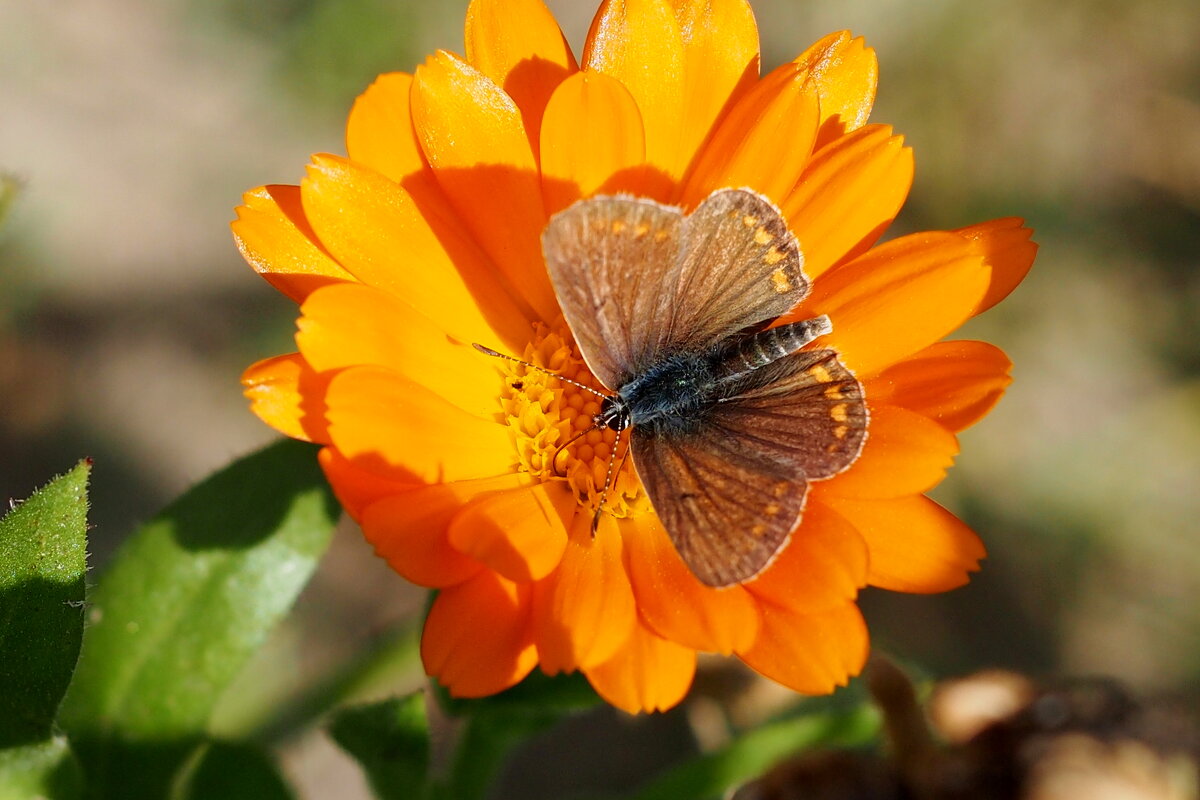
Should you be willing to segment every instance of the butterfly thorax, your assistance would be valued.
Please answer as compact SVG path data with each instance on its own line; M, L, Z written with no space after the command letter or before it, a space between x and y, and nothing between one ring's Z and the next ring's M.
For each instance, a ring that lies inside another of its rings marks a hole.
M695 354L684 354L668 357L620 387L612 403L619 408L623 408L627 416L626 423L635 426L649 426L687 429L698 423L705 407L711 404L711 392L716 380L711 352Z

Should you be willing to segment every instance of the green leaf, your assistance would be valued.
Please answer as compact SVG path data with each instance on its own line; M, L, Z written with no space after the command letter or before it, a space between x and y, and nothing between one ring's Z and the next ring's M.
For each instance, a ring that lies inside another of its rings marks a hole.
M82 795L82 778L78 764L70 750L66 739L60 736L47 739L41 743L0 750L0 800L75 800Z
M876 738L880 725L878 712L867 704L851 711L811 714L777 721L749 731L721 750L698 758L670 770L651 782L634 795L634 800L703 800L722 797L726 792L753 779L784 758L813 747L842 747L860 745Z
M260 747L248 743L211 742L198 749L170 794L171 800L292 800L294 793L282 776L273 758Z
M479 699L452 699L438 686L439 701L448 713L466 719L450 773L441 789L444 797L460 800L475 800L485 797L496 775L514 749L531 737L549 728L569 714L595 706L601 702L583 675L577 673L549 677L536 670L519 684L499 694Z
M0 172L0 228L2 228L15 202L23 187L20 179L10 173Z
M0 520L0 748L43 742L51 736L53 721L78 659L83 627L83 601L85 596L87 484L91 462L83 461L66 475L56 478Z
M428 723L425 710L425 699L423 693L415 693L403 698L395 698L377 703L344 709L336 713L329 727L330 734L337 743L360 763L376 796L382 800L409 800L420 797L425 790L430 748Z
M300 592L327 546L339 511L317 464L314 446L285 440L231 465L188 492L126 541L94 592L79 666L60 713L60 723L69 734L86 772L89 797L161 796L176 769L203 740L213 705Z

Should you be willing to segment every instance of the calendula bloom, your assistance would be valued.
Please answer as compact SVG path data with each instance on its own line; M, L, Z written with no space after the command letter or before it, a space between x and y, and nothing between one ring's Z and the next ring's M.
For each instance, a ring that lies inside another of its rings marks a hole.
M512 686L537 666L548 674L581 670L604 699L628 711L665 709L679 702L691 684L698 651L735 655L760 673L802 693L827 693L861 670L868 648L867 629L854 601L865 584L906 592L939 592L965 583L985 552L972 530L922 494L940 482L958 449L955 433L986 415L1008 384L1009 360L991 344L942 338L1010 293L1032 264L1035 247L1019 219L1001 219L954 231L918 233L875 245L907 197L913 156L887 125L867 124L877 85L875 53L846 32L832 34L760 78L756 23L744 0L611 0L600 7L579 61L541 0L474 0L467 13L465 57L438 51L411 74L382 74L354 104L347 128L347 157L317 154L300 186L269 186L249 191L232 227L251 266L300 305L296 352L253 364L243 379L255 413L286 435L323 444L320 460L339 498L381 556L409 581L439 590L425 622L421 650L426 670L457 696L483 696ZM544 265L539 239L550 217L583 197L623 192L690 209L719 187L749 187L778 205L800 244L812 293L783 321L828 315L834 331L813 346L832 348L863 385L870 415L866 445L847 471L811 485L803 516L784 551L753 581L716 590L698 582L675 552L628 461L617 476L594 536L590 530L616 434L596 429L560 451L563 442L590 426L599 398L553 375L484 356L470 346L479 343L598 388L573 343Z

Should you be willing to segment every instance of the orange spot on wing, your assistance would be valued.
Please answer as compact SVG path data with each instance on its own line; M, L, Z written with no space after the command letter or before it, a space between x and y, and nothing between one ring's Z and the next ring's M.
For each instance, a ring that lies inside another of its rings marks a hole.
M792 289L792 285L786 273L783 269L777 269L770 275L774 290L778 293L783 294L788 292Z
M820 365L816 365L807 370L807 373L820 383L827 383L831 381L832 377L826 368Z
M830 415L836 422L843 422L847 420L846 404L839 404L834 406L830 410Z
M763 257L764 262L770 265L777 264L785 258L785 254L776 247L771 247Z
M760 226L756 231L754 237L755 242L760 245L765 245L771 242L776 237L764 228Z

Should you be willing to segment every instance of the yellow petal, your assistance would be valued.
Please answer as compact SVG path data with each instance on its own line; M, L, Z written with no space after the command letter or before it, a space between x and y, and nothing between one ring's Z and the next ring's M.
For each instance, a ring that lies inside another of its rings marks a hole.
M879 238L901 208L911 186L913 167L912 150L903 146L901 137L891 135L891 127L871 125L837 140L817 151L782 208L805 256L805 273L813 280L832 266L865 251Z
M878 64L874 50L865 46L863 38L853 38L849 31L841 31L827 36L815 43L796 59L796 63L805 67L819 89L822 120L817 146L823 145L866 124L875 98L878 76Z
M729 105L756 81L759 71L759 43L756 23L749 2L745 0L673 0L684 50L683 110L677 123L680 133L678 157L685 168Z
M493 363L470 345L447 335L443 330L393 294L361 284L340 284L314 292L302 306L296 341L306 360L319 372L361 365L375 365L387 367L434 392L469 413L491 419L501 410L498 394L499 381Z
M236 209L237 219L230 224L236 243L245 260L274 287L298 303L317 288L334 282L355 281L354 277L340 266L322 247L312 230L301 206L299 187L286 185L262 186L243 195L244 204Z
M680 127L687 105L685 90L685 49L678 19L668 0L605 0L598 11L589 33L583 59L584 69L601 72L618 80L629 90L641 112L645 132L647 161L654 167L661 170L672 179L679 179L692 155L683 147L684 135Z
M956 437L941 425L920 414L900 407L883 405L871 402L867 437L858 459L845 471L829 480L813 485L822 498L829 493L837 496L873 499L898 497L926 492L941 482L959 450Z
M804 614L767 602L762 602L763 624L753 646L738 655L755 671L800 693L814 695L827 694L861 671L868 653L868 637L865 623L856 605L850 602L836 608L811 614Z
M544 108L555 87L578 68L573 54L552 14L540 0L472 0L466 14L465 39L467 62L505 91L520 109L531 146L537 146Z
M870 554L870 568L868 580L871 585L896 591L919 593L932 593L950 590L966 583L971 572L977 571L986 551L976 534L955 516L923 495L898 499L875 501L853 500L831 497L825 501L854 525L866 541Z
M841 607L856 597L859 589L867 583L867 547L855 528L826 506L809 498L802 519L785 548L763 573L744 586L757 598L800 613L813 613Z
M426 673L435 677L455 697L478 697L490 695L514 685L527 675L537 663L537 653L532 641L529 623L529 585L515 584L485 569L467 582L440 591L426 618L421 643L421 653Z
M676 552L656 516L644 515L620 523L624 533L625 563L636 596L639 613L649 627L663 637L692 649L726 654L750 647L758 631L758 607L745 589L738 585L717 589L702 585L688 569Z
M573 517L577 502L566 483L539 483L528 487L489 494L479 498L462 509L452 520L447 536L454 547L511 580L520 582L538 580L546 576L558 565L567 544L567 526Z
M612 194L623 191L645 196L645 146L641 115L633 98L620 82L599 72L582 71L573 75L558 86L546 107L541 130L541 151L542 189L547 215L555 213L581 198L598 193Z
M713 136L705 145L688 176L682 196L684 207L693 207L714 190L723 187L750 187L781 205L789 196L808 162L817 129L819 110L817 95L805 72L795 64L785 64L766 77L738 101L719 124Z
M930 418L952 431L957 432L973 424L989 412L998 401L1011 381L1009 373L1011 363L1003 351L988 343L976 341L951 341L936 343L885 369L865 384L866 395L874 402L904 407Z
M330 436L337 449L359 467L394 480L428 483L492 476L511 472L516 459L510 434L504 425L476 417L454 406L426 388L382 367L352 367L338 374L330 384L327 395Z
M298 352L262 360L245 369L241 379L244 394L251 402L251 410L270 426L290 437L307 441L325 443L330 441L327 420L325 394L332 375L318 375Z
M590 533L591 515L582 513L576 515L568 543L558 567L551 575L535 584L533 624L542 669L550 675L594 666L612 657L628 640L633 631L637 616L633 593L622 562L622 540L612 519L605 515L595 536Z
M443 191L460 214L464 223L511 285L519 291L542 320L553 320L559 309L541 256L540 235L546 221L537 166L518 107L494 82L450 53L438 52L417 69L412 96L413 120L423 151Z
M685 697L694 677L696 662L696 651L660 637L639 623L623 647L607 661L584 670L592 686L608 703L629 713L664 711L676 705Z
M821 340L822 345L837 350L844 362L861 380L944 337L968 319L987 288L990 272L964 238L949 233L931 232L902 237L875 248L866 255L827 273L815 282L812 293L790 317L806 318L828 313L833 325L833 332Z
M381 75L356 100L349 115L346 134L347 153L351 160L369 167L396 181L427 168L413 129L410 108L411 74L395 72Z
M496 279L495 270L435 191L418 179L411 183L414 193L375 172L334 156L315 156L302 186L305 210L322 242L362 281L397 296L461 341L486 343L499 341L511 347L524 347L530 334L529 317Z

